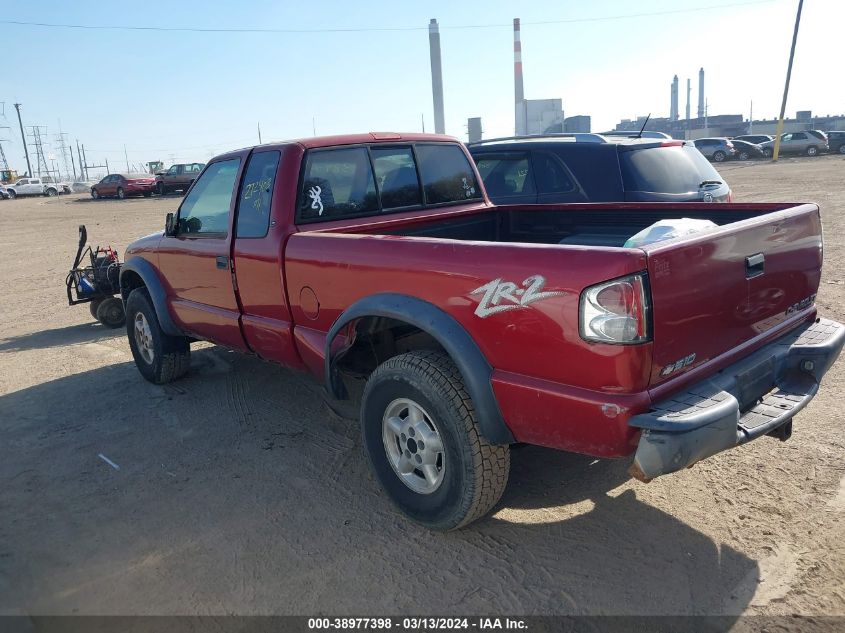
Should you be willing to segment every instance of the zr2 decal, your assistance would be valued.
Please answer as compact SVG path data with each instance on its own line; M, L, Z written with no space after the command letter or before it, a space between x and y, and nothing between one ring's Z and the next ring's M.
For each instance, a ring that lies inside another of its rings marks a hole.
M478 317L483 318L502 312L523 308L536 301L564 295L565 291L542 291L546 281L542 275L533 275L524 280L520 287L516 283L495 279L472 291L470 295L483 293L483 296L474 312Z

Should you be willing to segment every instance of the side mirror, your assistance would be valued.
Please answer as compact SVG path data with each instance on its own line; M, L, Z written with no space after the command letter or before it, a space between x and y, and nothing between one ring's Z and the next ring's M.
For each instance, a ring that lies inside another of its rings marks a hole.
M177 228L176 217L174 213L167 213L166 218L165 229L164 234L169 237L176 236L177 232Z

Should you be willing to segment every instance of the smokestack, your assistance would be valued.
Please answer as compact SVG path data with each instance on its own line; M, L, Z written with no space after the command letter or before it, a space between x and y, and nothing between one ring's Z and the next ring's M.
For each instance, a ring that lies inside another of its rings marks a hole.
M439 27L436 19L431 19L429 26L430 56L431 68L435 134L445 134L443 89Z
M687 92L685 116L687 122L689 122L691 111L691 81L688 77L687 82Z
M705 105L704 82L704 71L702 66L699 72L699 79L698 102L698 118L703 118L705 115Z
M673 79L671 90L671 95L670 118L671 121L677 121L679 117L678 85L678 77L676 74Z
M524 98L523 79L521 49L520 24L520 19L516 17L513 21L514 33L514 74L515 96L515 135L522 135L526 134L527 126Z

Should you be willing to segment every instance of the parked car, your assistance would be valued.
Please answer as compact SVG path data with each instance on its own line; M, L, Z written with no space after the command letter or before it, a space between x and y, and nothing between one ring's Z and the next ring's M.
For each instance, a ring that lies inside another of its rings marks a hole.
M42 182L47 186L54 185L56 188L59 194L68 194L72 193L72 189L70 184L59 179L57 179L51 176L46 176L42 178Z
M779 152L782 154L804 154L808 156L815 156L822 152L828 152L828 144L826 138L821 138L813 132L815 131L809 130L782 134L781 139ZM767 157L772 157L774 149L774 140L760 144Z
M730 140L735 141L743 141L755 144L759 144L767 142L772 141L774 137L770 135L758 134L750 134L748 135L742 135L734 137Z
M829 148L830 153L836 153L845 154L845 131L828 131L827 133Z
M151 174L139 173L130 173L126 174L110 174L91 187L91 196L95 199L106 197L116 197L122 199L134 195L151 196L155 188L155 179Z
M188 163L184 164L174 164L169 169L162 173L156 175L156 191L160 196L170 192L180 190L184 192L188 189L205 166L205 163Z
M822 234L819 207L813 204L700 204L618 203L495 205L489 202L468 151L455 139L439 135L388 133L312 138L242 149L213 158L161 231L130 244L120 274L129 346L140 375L156 385L173 381L189 371L191 342L204 340L310 372L323 381L332 405L360 415L362 445L375 477L391 501L410 518L432 529L447 530L464 526L488 512L499 500L508 479L510 444L521 442L603 457L634 456L631 474L644 481L683 469L714 454L768 434L787 441L795 415L811 400L845 342L845 326L818 316L815 303L821 271ZM661 220L708 219L710 229L626 249L625 240Z
M715 162L721 162L735 157L737 152L731 140L724 138L703 138L694 140L695 147L707 158Z
M635 201L728 201L732 191L724 180L692 144L681 141L657 139L607 138L600 142L580 141L580 137L527 137L482 141L468 146L484 182L487 193L495 203L596 202Z
M762 147L759 145L734 138L731 141L736 151L735 157L739 160L743 161L756 158L764 158L765 154Z
M7 190L11 198L15 198L19 196L55 196L64 191L64 186L61 184L50 183L46 182L40 178L22 178L12 184L6 185Z
M90 193L92 186L96 185L98 181L91 181L79 180L71 183L71 191L74 193Z
M9 199L11 196L7 189L5 185L1 184L0 185L0 199Z

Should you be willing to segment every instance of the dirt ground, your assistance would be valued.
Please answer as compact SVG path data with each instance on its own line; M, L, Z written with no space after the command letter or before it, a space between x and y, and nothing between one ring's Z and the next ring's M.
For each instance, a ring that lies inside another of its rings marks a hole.
M93 322L86 306L67 307L63 281L74 254L78 224L86 223L91 241L123 249L134 238L159 229L180 197L103 201L71 197L0 201L0 277L4 289L0 317L0 614L715 614L845 614L845 442L841 415L845 360L831 370L817 398L796 420L793 438L784 444L768 437L718 456L681 473L645 485L627 478L628 460L604 461L531 447L515 450L509 487L494 514L457 533L437 534L415 526L396 514L367 470L355 425L329 414L311 378L210 345L197 346L188 378L161 388L145 382L135 370L123 330L109 330ZM720 166L739 201L816 201L823 209L826 263L818 303L821 315L845 321L845 156Z

